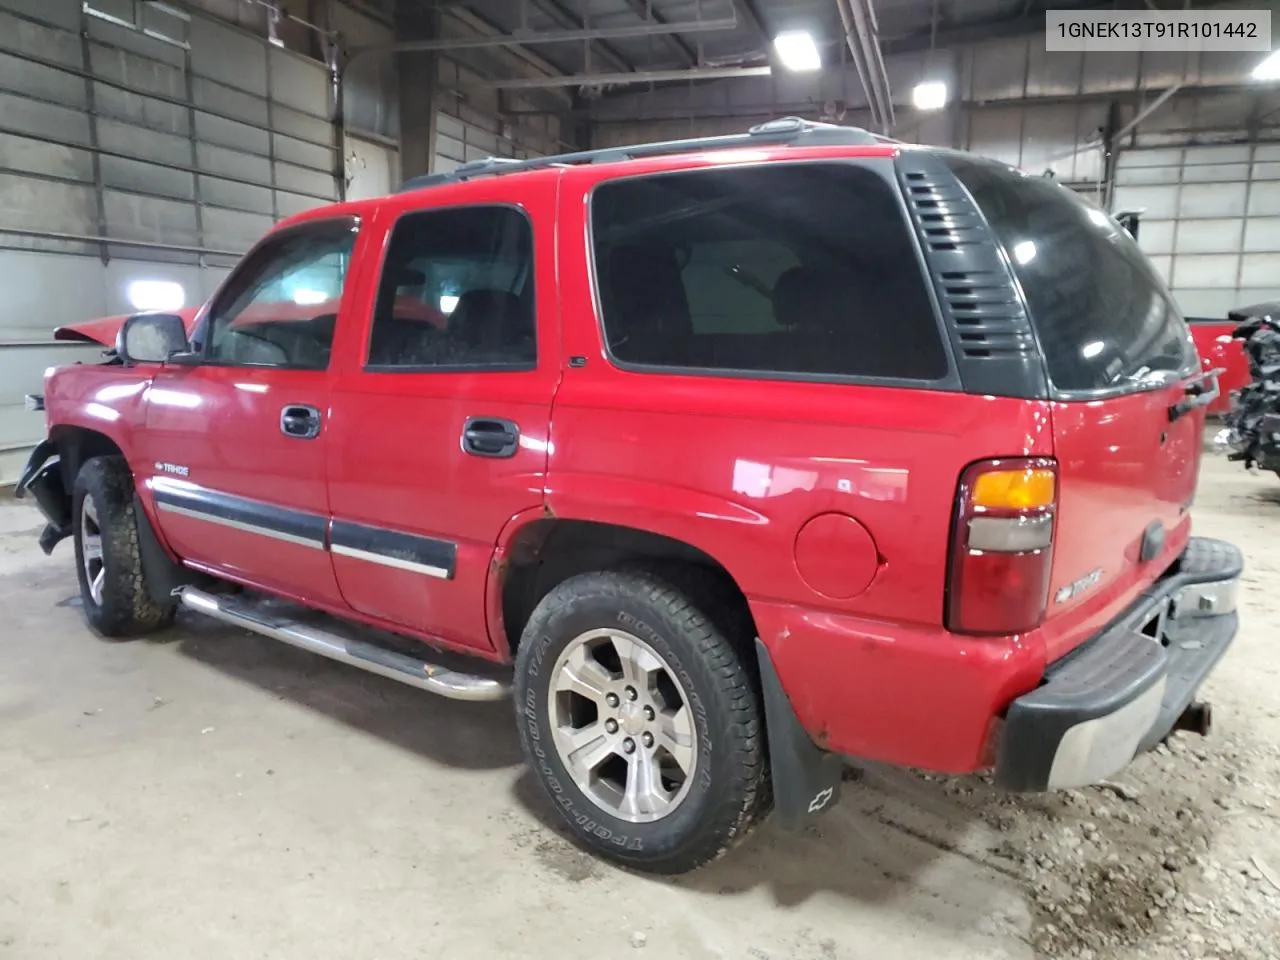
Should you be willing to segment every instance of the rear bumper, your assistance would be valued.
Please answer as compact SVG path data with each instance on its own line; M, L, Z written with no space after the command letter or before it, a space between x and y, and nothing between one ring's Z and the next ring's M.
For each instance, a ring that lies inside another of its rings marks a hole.
M1048 669L1040 687L1012 701L1006 715L995 767L996 782L1007 789L1027 791L1083 786L1116 774L1138 754L1164 740L1232 641L1237 631L1236 596L1243 563L1240 552L1229 543L1194 537L1172 572L1151 586L1115 623Z

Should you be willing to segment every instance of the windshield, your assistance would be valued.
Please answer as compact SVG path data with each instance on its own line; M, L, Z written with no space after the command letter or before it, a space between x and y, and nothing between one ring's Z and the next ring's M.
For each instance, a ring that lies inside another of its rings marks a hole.
M1001 164L950 154L948 162L980 208L1004 248L1023 291L1054 387L1061 391L1101 391L1164 382L1196 368L1196 356L1188 327L1165 285L1131 237L1109 216L1066 188L1044 178L1025 175Z

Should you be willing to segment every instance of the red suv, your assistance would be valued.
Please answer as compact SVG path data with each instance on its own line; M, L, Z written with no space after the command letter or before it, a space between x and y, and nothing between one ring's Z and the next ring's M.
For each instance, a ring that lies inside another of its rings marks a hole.
M894 143L859 130L784 120L735 136L514 162L489 161L408 183L398 195L313 210L280 224L242 262L200 314L190 340L179 316L131 316L103 364L57 368L45 386L49 431L21 482L48 515L44 547L72 535L87 619L104 636L133 635L168 625L179 605L448 697L479 700L514 694L520 735L536 777L580 841L608 858L655 873L687 871L724 851L772 808L792 827L833 804L848 756L958 773L993 767L998 782L1017 791L1083 785L1114 773L1176 728L1207 730L1208 710L1194 693L1235 636L1239 551L1189 534L1205 410L1216 394L1169 292L1124 229L1059 184L964 154Z

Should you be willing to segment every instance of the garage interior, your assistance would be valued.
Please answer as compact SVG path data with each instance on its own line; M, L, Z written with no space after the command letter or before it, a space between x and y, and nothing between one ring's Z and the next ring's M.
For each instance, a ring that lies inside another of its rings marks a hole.
M725 859L680 880L658 881L606 867L569 843L523 766L509 705L444 702L235 629L185 617L155 643L104 644L83 624L73 565L38 549L39 517L27 503L0 500L0 863L0 958L134 958L166 951L187 957L626 957L822 960L871 957L1280 958L1280 672L1268 618L1280 614L1280 483L1206 450L1194 512L1196 532L1236 542L1247 557L1239 639L1208 685L1218 720L1209 740L1171 739L1106 786L1022 799L996 791L986 779L933 776L867 765L851 768L844 804L801 838L768 826ZM1223 321L1231 308L1280 298L1280 70L1259 73L1260 52L1045 52L1046 9L1181 9L1167 1L1108 4L978 0L0 0L0 484L13 484L46 427L24 404L50 366L95 360L102 347L53 337L54 328L98 317L200 305L275 221L321 204L387 194L405 179L492 157L519 158L730 133L785 116L864 127L902 141L954 147L1051 177L1114 213L1140 211L1137 239L1189 318ZM820 66L794 70L778 36L811 35Z

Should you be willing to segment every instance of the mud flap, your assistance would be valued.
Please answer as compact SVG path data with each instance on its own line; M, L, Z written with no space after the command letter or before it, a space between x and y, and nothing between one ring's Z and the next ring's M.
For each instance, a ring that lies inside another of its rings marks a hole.
M136 493L132 499L138 534L139 556L148 595L153 602L164 605L176 603L174 594L181 587L205 582L206 578L174 562L161 544Z
M833 807L839 799L844 765L840 755L820 749L799 722L763 643L757 637L756 644L765 710L775 812L781 826L788 830L800 830L819 815Z

